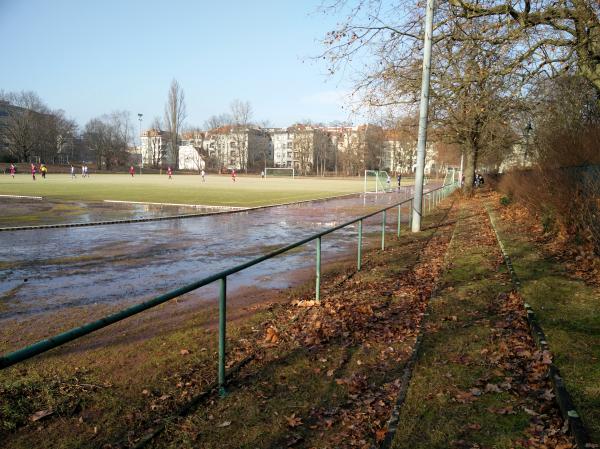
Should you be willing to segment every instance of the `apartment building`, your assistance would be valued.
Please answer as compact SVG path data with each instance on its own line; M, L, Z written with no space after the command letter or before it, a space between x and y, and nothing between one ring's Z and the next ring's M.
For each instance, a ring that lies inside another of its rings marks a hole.
M300 124L296 124L287 128L272 128L268 130L271 137L273 148L273 161L275 167L281 167L294 168L300 174L307 174L331 169L331 162L332 146L330 136L323 127Z
M260 128L248 127L238 127L227 125L206 132L203 142L203 147L207 155L219 168L242 170L258 170L265 167L273 166L273 151L271 137L268 132Z
M141 138L141 152L143 165L157 168L171 166L175 166L175 155L170 140L170 134L166 131L152 128L143 132Z

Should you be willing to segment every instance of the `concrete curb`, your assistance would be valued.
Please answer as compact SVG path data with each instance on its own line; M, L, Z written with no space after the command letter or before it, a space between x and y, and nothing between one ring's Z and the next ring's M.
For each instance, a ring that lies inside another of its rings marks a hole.
M5 198L22 199L41 200L44 198L40 196L15 195L4 194L0 194L0 198Z
M592 442L588 433L568 391L560 374L559 370L553 362L549 366L549 375L556 399L556 401L563 417L568 423L571 433L575 440L578 449L584 449L589 448ZM540 350L545 351L550 351L546 337L533 310L529 304L525 302L524 306L527 313L527 320L531 334ZM521 282L515 271L510 258L499 235L499 234L488 203L485 206L492 228L494 231L506 265L510 275L513 286L516 291L520 291L521 287Z

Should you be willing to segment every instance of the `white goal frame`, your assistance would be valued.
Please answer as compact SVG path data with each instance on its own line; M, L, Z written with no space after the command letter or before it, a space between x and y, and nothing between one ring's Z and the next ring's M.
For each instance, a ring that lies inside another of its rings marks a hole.
M384 193L391 190L391 184L389 189L386 188L385 184L387 180L388 174L386 171L370 170L365 170L364 177L364 193ZM374 186L372 185L374 180Z
M267 178L270 170L273 171L275 170L280 171L291 171L291 178L294 179L295 177L295 169L292 167L266 167L264 170L265 178ZM276 175L271 174L272 178L278 176Z
M448 167L444 178L443 185L448 185L457 183L459 171L460 170L454 167Z

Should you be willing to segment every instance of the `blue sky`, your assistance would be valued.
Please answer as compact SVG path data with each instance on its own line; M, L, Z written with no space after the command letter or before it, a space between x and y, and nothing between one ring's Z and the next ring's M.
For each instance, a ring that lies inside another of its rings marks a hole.
M162 116L170 82L175 77L184 89L188 113L187 124L201 126L210 115L227 112L232 99L240 99L252 103L255 120L269 120L274 126L286 126L303 119L317 121L348 120L348 114L341 104L350 87L347 81L326 76L326 66L311 59L323 49L319 41L341 18L316 11L322 0L260 0L202 1L109 0L97 1L71 0L0 0L0 45L3 63L0 69L0 89L7 91L34 90L52 109L63 109L82 126L91 118L115 110L129 110L135 119L138 112L144 113L144 124L148 125L154 116Z

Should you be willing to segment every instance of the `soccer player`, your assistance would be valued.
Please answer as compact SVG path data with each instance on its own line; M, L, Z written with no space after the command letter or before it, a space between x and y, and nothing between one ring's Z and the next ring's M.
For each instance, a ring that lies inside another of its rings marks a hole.
M130 166L129 172L132 178L133 178L135 173L135 170L133 166L134 165Z
M201 171L202 182L204 183L205 181L205 172L203 168Z
M15 174L16 170L14 164L11 163L10 168L10 173L13 179L14 179Z
M236 182L236 173L235 169L232 169L232 174L231 174L233 182Z
M75 173L75 169L73 165L72 164L70 169L71 177L73 180L76 176Z
M36 178L35 175L36 173L36 168L34 164L32 162L31 164L31 171L32 177L35 182Z
M168 178L168 179L172 179L172 169L169 165L167 170Z

